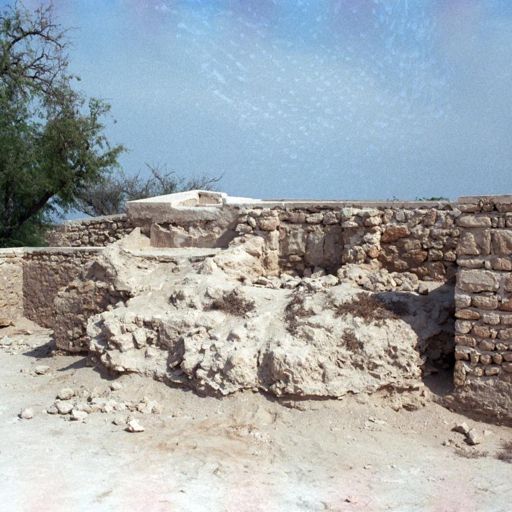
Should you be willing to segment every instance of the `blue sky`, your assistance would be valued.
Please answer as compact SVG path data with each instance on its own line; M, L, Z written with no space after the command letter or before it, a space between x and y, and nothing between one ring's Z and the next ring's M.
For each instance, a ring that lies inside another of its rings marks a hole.
M512 2L506 0L200 0L54 0L60 24L74 29L69 34L73 44L70 54L73 70L81 76L80 88L87 94L109 100L115 120L107 129L113 141L125 144L130 150L120 160L128 173L143 169L145 163L165 165L183 176L224 174L220 187L229 194L268 198L377 199L512 193ZM30 8L38 2L25 1Z

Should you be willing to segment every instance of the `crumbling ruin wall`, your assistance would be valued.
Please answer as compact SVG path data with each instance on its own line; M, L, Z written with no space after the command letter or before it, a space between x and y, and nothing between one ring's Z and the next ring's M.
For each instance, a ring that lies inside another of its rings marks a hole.
M498 417L512 419L512 196L461 198L459 206L462 214L457 221L461 234L458 250L458 270L455 300L456 306L456 362L454 378L462 402L476 411L491 414Z
M25 249L22 259L23 315L43 327L54 328L61 320L56 314L54 306L54 300L59 290L64 287L80 274L102 249L97 248L44 248L42 249Z
M0 317L4 318L4 323L15 320L23 315L24 311L23 306L23 249L0 249Z
M308 276L318 268L335 271L346 263L363 264L375 263L392 272L411 272L424 280L447 281L453 279L456 271L456 249L459 233L456 218L461 212L448 202L422 202L404 203L385 202L357 206L349 203L332 205L320 203L306 207L281 206L244 208L240 210L236 230L239 235L265 237L270 251L276 251L279 269L297 271Z
M49 246L54 247L104 247L122 238L131 232L133 227L129 219L125 214L99 217L87 219L66 222L53 228L47 235L46 240Z
M192 333L215 319L222 331L224 319L208 310L208 291L202 304L192 301L192 289L212 273L227 273L233 287L241 286L257 298L261 287L280 292L268 292L267 303L273 303L271 296L281 297L281 314L272 313L289 323L288 312L297 310L299 317L309 310L283 290L331 288L333 293L346 283L371 293L381 293L386 302L406 299L411 314L418 304L424 311L421 322L412 327L422 348L416 369L446 357L448 349L456 354L454 378L459 405L502 419L512 416L512 196L464 198L457 202L369 203L347 202L245 202L205 203L196 208L193 201L181 209L162 209L160 218L151 218L152 203L139 210L141 218L119 217L68 224L61 229L59 244L104 246L123 238L137 226L151 248L216 248L194 272L199 274L195 285L188 269L169 289L190 290L190 303L179 312L197 319L189 326ZM144 258L134 263L132 255L110 267L108 259L94 269L90 264L99 249L76 249L7 251L0 255L0 285L4 291L2 311L13 318L23 313L40 324L55 327L61 349L82 351L90 342L104 363L113 367L118 345L122 350L132 327L128 326L108 340L105 333L92 330L94 341L86 331L92 317L105 314L96 328L109 325L112 315L121 315L133 297L146 307L153 307L154 295L162 283L155 282L143 293L137 287L146 285L153 266ZM323 333L322 326L334 321L332 310L325 318L315 317L333 306L312 295L314 313L301 322L304 351L321 330L330 344L329 332ZM258 364L249 386L269 390L274 386L267 374L268 366ZM217 377L211 366L180 369L193 384L204 382L201 371L209 371L207 381ZM151 350L134 337L134 362L144 351L143 363L151 366ZM429 311L438 296L442 298L433 333L425 339L424 330L432 328L432 316ZM452 283L455 275L457 279L455 302L455 346L453 350ZM225 363L219 340L211 338L217 365ZM159 311L145 314L143 324L159 326ZM290 330L284 333L292 351L296 339ZM157 306L167 313L169 295ZM188 349L186 357L196 358L193 341ZM165 270L164 275L173 276L181 264ZM132 279L130 272L145 272L147 277ZM391 321L413 324L407 316ZM175 318L170 315L166 324L174 329ZM237 337L229 332L225 348ZM439 357L432 357L432 346L438 346ZM337 319L331 327L341 328ZM182 357L180 345L175 357ZM201 333L198 346L205 343ZM121 281L115 274L124 271ZM423 294L430 300L416 299ZM321 387L328 384L321 376ZM162 347L165 362L167 347ZM331 394L325 388L320 395Z
M227 247L236 236L259 236L266 239L269 265L278 270L293 270L307 276L319 267L333 272L346 263L377 263L390 271L415 273L420 279L446 281L454 277L456 270L456 248L459 232L455 220L459 213L456 203L438 202L329 202L314 202L306 203L282 202L274 203L266 201L252 205L226 205L188 221L186 214L181 215L171 221L157 218L150 222L125 215L119 215L66 222L49 233L47 238L49 245L59 247L103 247L123 238L137 226L150 238L152 247Z

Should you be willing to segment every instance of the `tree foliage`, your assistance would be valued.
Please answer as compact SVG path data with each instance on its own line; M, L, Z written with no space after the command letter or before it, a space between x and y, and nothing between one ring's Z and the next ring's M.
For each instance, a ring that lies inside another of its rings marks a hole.
M17 3L0 11L0 245L19 245L25 243L33 243L38 231L55 211L64 211L74 205L79 195L102 180L117 167L117 160L123 146L111 146L106 138L102 120L109 110L109 105L97 99L88 99L72 87L77 79L68 73L67 44L66 35L54 21L52 7L42 7L31 12Z
M75 209L82 213L92 216L110 215L123 212L127 201L169 194L182 191L198 189L203 190L212 190L221 178L204 176L187 179L181 177L161 166L153 166L146 164L148 172L145 176L140 172L133 176L129 176L122 172L105 175L101 181L83 190L78 194L75 204Z

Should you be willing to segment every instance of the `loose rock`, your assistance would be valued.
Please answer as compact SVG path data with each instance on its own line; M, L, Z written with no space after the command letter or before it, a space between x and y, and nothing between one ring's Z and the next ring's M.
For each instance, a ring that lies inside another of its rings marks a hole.
M59 392L57 396L58 400L69 400L74 397L75 393L72 388L62 388Z
M466 442L470 445L472 446L476 445L481 444L482 440L482 439L478 433L475 429L471 429L467 434L466 438Z
M88 414L88 413L82 410L74 409L71 412L71 417L70 415L71 420L76 421L83 421L87 418Z
M20 411L19 415L18 415L20 419L23 419L28 420L33 418L34 414L33 409L29 408L25 408Z
M70 413L73 409L73 404L69 402L65 401L63 401L65 402L59 401L55 403L55 406L59 414L64 415L66 415Z
M466 435L469 433L470 429L470 428L465 422L455 425L452 430L455 432L462 433L460 434Z
M127 426L125 430L131 433L135 433L142 432L145 430L143 426L136 420L132 419L128 421Z
M44 375L48 373L50 369L50 367L45 365L39 365L34 368L34 373L37 375Z

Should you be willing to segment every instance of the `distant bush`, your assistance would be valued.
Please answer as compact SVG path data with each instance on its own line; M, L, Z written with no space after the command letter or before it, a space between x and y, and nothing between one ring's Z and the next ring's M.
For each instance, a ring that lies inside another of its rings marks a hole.
M127 201L141 199L195 189L206 190L213 190L222 177L213 177L203 176L187 179L178 176L172 171L146 164L150 175L142 176L140 172L133 176L128 176L122 171L104 176L101 181L81 191L75 203L76 210L89 216L101 216L122 213L125 209Z

